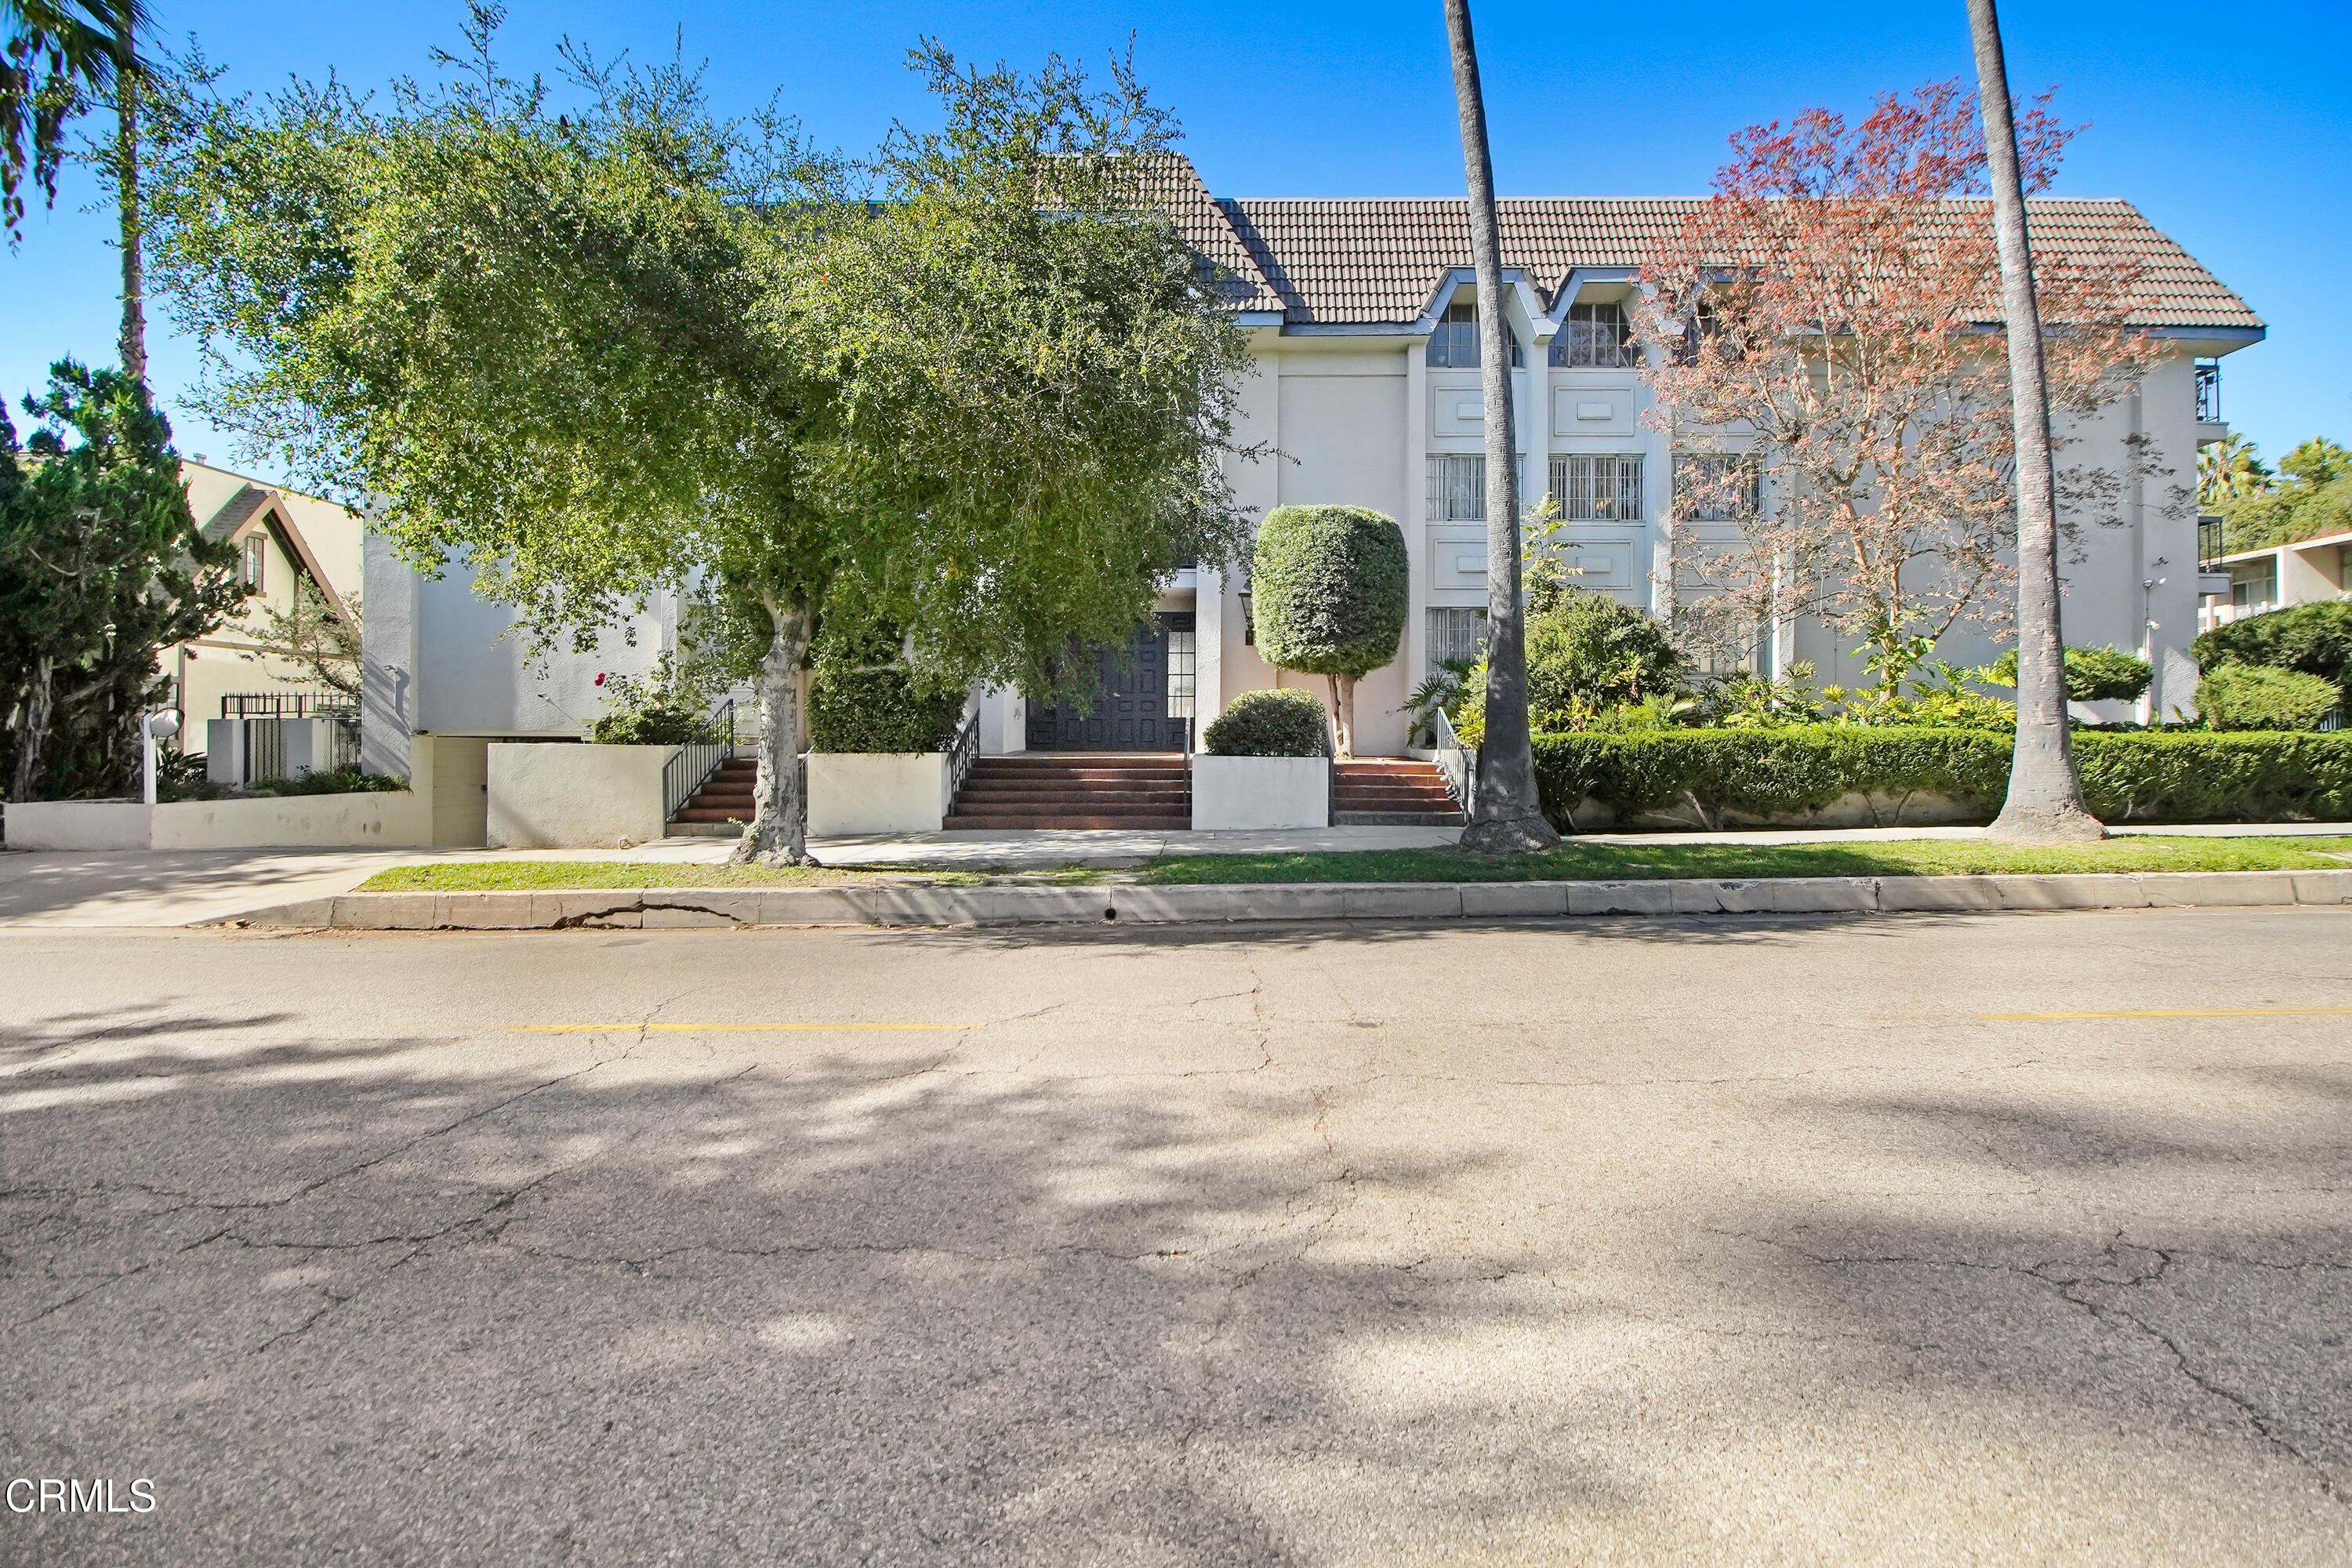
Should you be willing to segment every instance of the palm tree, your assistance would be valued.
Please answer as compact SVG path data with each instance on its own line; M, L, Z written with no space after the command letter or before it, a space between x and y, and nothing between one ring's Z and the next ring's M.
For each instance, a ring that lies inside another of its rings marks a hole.
M2273 486L2273 473L2259 458L2255 444L2242 434L2232 433L2222 442L2207 444L2198 450L2199 495L2200 502L2209 506L2264 493Z
M2002 287L2012 395L2018 516L2018 628L2017 728L2007 798L1990 832L1995 837L2039 843L2104 838L2105 828L2085 805L2071 745L2063 671L2049 401L2013 113L1994 0L1969 0Z
M143 301L143 226L138 173L140 88L153 68L137 54L138 38L154 26L147 0L0 0L0 222L15 244L25 208L20 187L27 174L51 201L62 153L65 122L94 96L111 95L117 114L116 136L106 160L118 194L123 311L120 352L125 372L143 383L146 371Z
M1499 234L1483 101L1467 0L1444 0L1467 182L1479 330L1486 455L1488 633L1486 721L1471 818L1462 837L1463 847L1493 853L1540 850L1559 839L1540 812L1529 737L1520 585L1519 511L1510 388L1510 348L1499 262Z

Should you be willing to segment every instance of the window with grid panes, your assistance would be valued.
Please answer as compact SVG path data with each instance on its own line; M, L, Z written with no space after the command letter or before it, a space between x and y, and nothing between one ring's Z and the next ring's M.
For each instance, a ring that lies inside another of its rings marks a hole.
M1568 317L1551 342L1549 363L1558 368L1622 368L1640 364L1640 353L1633 342L1632 328L1622 305L1615 302L1570 305Z
M1554 454L1549 464L1549 495L1561 518L1570 521L1633 522L1643 519L1643 456L1639 454Z
M1427 657L1432 668L1450 661L1474 660L1483 653L1486 638L1486 611L1474 607L1433 607L1427 610Z
M1433 522L1485 521L1486 460L1482 454L1445 454L1429 456L1425 518Z
M1426 364L1433 368L1477 368L1481 363L1475 300L1458 300L1448 306L1428 344ZM1524 351L1514 331L1510 334L1510 363L1513 368L1524 367Z
M1744 454L1678 454L1675 458L1676 515L1683 520L1696 521L1738 521L1755 518L1760 510L1760 470L1753 458Z

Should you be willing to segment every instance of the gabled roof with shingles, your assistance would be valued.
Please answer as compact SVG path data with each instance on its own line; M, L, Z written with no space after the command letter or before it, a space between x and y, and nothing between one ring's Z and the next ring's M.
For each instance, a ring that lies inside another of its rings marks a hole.
M1271 313L1285 310L1286 303L1270 284L1251 250L1235 231L1223 205L1213 198L1188 158L1171 153L1154 160L1142 178L1143 198L1169 212L1177 231L1192 250L1218 268L1220 290L1237 312Z
M1240 304L1238 309L1281 309L1286 325L1403 325L1417 319L1448 272L1471 265L1466 201L1456 199L1223 199L1209 204L1223 223L1214 222L1189 192L1204 189L1186 161L1174 158L1187 178L1166 177L1166 189L1185 193L1168 204L1179 228L1202 254L1233 274L1252 301L1262 289L1277 305ZM2037 245L2061 250L2124 252L2139 265L2145 303L2137 322L2149 327L2261 329L2263 323L2241 298L2125 201L2037 197L2028 205ZM1547 198L1503 200L1498 206L1503 266L1524 270L1549 301L1576 268L1638 268L1705 198ZM1957 222L1990 223L1989 202L1964 198L1946 204ZM1231 247L1238 247L1249 265L1231 261Z
M206 542L217 543L230 539L268 503L271 492L265 488L247 483L230 496L215 512L200 526L200 533Z

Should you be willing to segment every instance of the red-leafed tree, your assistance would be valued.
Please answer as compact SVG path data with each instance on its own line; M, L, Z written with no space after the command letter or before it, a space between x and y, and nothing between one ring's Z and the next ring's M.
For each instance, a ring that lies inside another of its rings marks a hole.
M1677 619L1693 640L1749 649L1773 617L1816 616L1866 654L1887 693L1943 634L1966 620L2009 626L2017 536L2015 457L1997 246L1985 189L1986 155L1974 96L1948 81L1883 98L1858 125L1823 109L1738 132L1710 201L1691 214L1642 272L1641 331L1653 342L1654 419L1675 437ZM2046 241L2035 251L2053 408L2080 417L2123 393L2151 353L2151 342L2129 325L2137 276L2113 252L2070 253ZM2056 121L2044 97L2019 120L2019 145L2028 189L2046 187L2072 132ZM2078 468L2081 521L2116 487Z

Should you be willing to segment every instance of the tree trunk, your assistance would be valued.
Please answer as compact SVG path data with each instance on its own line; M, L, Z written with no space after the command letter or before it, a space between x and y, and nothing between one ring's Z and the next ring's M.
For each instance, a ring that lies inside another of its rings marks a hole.
M1520 528L1510 384L1509 334L1499 261L1499 238L1486 121L1467 0L1444 0L1469 196L1473 258L1475 271L1486 452L1486 489L1489 634L1485 737L1479 750L1475 813L1461 839L1464 847L1487 852L1521 852L1550 847L1559 837L1540 813L1529 738L1520 593Z
M2007 801L1990 830L1994 837L2025 841L2072 841L2101 838L2105 831L2084 804L2071 745L2064 689L2050 409L2014 122L1994 0L1969 0L2000 269L2011 384L2019 526L2017 729Z
M115 153L121 278L121 322L119 350L124 372L143 385L148 378L143 304L143 225L139 171L139 78L136 70L124 62L116 68L118 136ZM131 34L126 24L119 34L127 44Z
M1337 739L1337 756L1353 759L1355 678L1345 674L1332 674L1328 678L1333 701L1334 722Z
M54 658L45 654L36 658L25 700L23 726L17 738L8 798L11 802L28 802L37 798L34 793L39 783L43 756L51 721Z
M761 661L754 689L761 730L754 816L730 862L803 866L814 864L806 850L806 801L799 743L801 723L799 676L809 644L810 614L802 604L780 606L768 604L773 630L770 647Z

